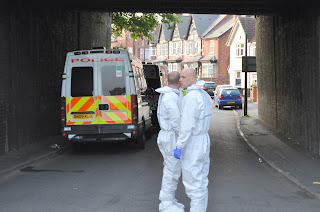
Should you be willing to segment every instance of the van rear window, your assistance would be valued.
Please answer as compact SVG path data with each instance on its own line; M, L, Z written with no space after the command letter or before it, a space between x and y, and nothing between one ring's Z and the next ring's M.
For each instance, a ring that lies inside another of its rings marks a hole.
M91 67L73 67L72 69L71 88L71 96L74 97L89 96L93 96L93 68Z
M125 83L125 75L126 71L125 70L125 66L122 66L111 65L107 66L103 66L101 69L102 92L104 96L109 96L124 95L126 94Z

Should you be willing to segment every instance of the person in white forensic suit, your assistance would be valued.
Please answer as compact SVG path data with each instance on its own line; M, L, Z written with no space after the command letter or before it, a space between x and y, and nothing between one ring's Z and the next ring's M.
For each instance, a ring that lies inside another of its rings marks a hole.
M172 149L176 147L176 143L180 127L180 112L181 102L183 97L183 93L179 89L180 86L179 81L180 76L178 71L173 71L168 74L168 85L154 90L160 94L158 102L157 115L160 127L160 131L158 135L157 141L159 149L163 156L164 162L162 181L159 197L160 202L159 207L159 212L184 212L184 205L178 202L175 198L175 193L179 179L181 175L181 165L180 161L175 159L173 155Z
M187 196L191 199L190 206L190 212L207 212L208 196L208 179L210 160L209 156L210 148L210 140L208 132L210 126L211 116L212 100L208 94L200 88L204 83L204 81L196 81L196 72L190 68L186 68L181 71L180 76L180 85L182 89L186 89L186 94L182 100L181 115L181 122L179 134L176 147L173 151L174 153L174 157L181 161L182 175L182 181L185 187Z

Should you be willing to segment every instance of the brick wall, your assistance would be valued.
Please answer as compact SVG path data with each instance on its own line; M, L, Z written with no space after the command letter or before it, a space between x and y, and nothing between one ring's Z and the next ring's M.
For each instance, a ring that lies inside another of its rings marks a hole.
M319 81L320 77L319 70L319 49L320 19L316 16L307 15L296 17L283 17L261 16L257 18L257 30L256 34L257 44L257 70L259 93L258 92L259 104L259 116L266 124L280 132L280 134L287 138L290 143L301 146L314 154L319 155L319 142L320 138L319 129L320 125L319 121L320 115L319 108L320 85Z
M116 40L111 43L111 48L119 46L119 47L121 46L126 47L126 50L129 50L129 47L133 48L133 40L130 36L130 32L126 32L128 33L122 33L122 37L118 37ZM143 48L149 48L148 42L146 41L143 41L143 39L139 38L135 41L134 45L135 43L134 49L135 47L135 56L140 59L142 60L145 58L140 58L140 49ZM144 44L142 43L144 42Z
M230 62L230 47L226 45L227 40L231 29L218 38L214 39L214 53L217 59L216 68L216 78L202 78L202 79L207 81L211 81L211 80L215 82L219 85L224 84L229 84L230 80L229 76L228 69ZM205 57L209 55L209 44L210 40L204 40L204 52L203 56Z
M60 101L61 73L63 72L65 57L67 52L79 49L87 49L93 46L107 46L108 41L110 45L110 27L111 21L108 13L70 12L60 10L50 11L26 11L21 8L17 8L13 11L8 12L0 11L0 39L4 41L0 51L1 57L0 64L1 68L0 73L0 155L5 153L7 141L9 151L13 149L19 149L28 144L35 142L40 142L43 138L53 136L59 134L60 120Z
M0 155L1 155L8 151L7 149L8 123L8 116L7 112L8 106L8 90L10 86L9 76L10 62L10 58L8 53L10 49L9 44L8 42L2 42L0 50L0 62L1 66L0 77ZM3 16L9 16L8 12L4 12L4 14L0 18L0 41L4 41L9 39L9 23L8 19L4 18Z
M217 48L217 61L218 59L217 66L217 76L216 83L219 84L228 84L230 83L229 72L228 74L228 69L230 62L230 47L226 45L227 40L230 33L231 29L229 30L221 36L218 39L217 46L218 44L219 48Z

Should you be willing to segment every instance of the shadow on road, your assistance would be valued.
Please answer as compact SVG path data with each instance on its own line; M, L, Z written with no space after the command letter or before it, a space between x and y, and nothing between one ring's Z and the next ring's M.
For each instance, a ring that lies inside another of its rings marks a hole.
M118 155L121 154L125 154L136 153L144 151L148 151L148 149L153 148L150 146L154 146L154 144L156 137L154 134L150 139L146 141L145 145L145 149L143 149L139 148L139 146L131 141L112 142L96 143L74 144L71 149L71 154L83 155L100 154L107 154L111 155L114 154Z

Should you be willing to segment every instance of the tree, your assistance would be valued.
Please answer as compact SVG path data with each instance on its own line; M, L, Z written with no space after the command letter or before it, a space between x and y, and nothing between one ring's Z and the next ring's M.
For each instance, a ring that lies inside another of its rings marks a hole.
M155 28L159 23L157 16L161 16L161 22L169 25L169 29L173 29L175 25L181 21L181 15L164 13L157 14L155 13L139 13L117 12L113 12L112 15L112 34L118 37L122 35L122 31L125 30L131 32L131 38L134 40L138 38L150 40L154 40L151 34L155 29Z

